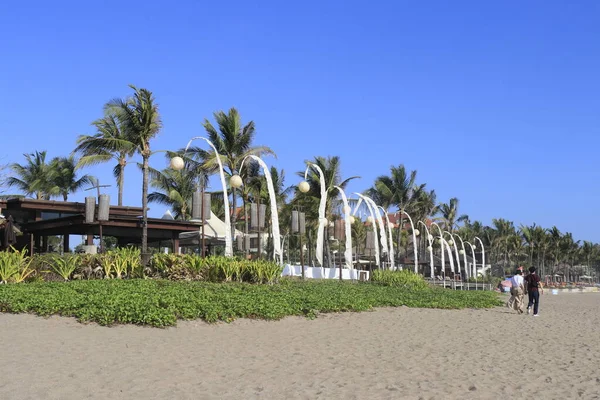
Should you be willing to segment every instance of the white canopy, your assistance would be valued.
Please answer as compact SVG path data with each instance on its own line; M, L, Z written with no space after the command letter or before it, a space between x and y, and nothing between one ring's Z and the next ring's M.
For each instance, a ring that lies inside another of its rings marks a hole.
M221 220L211 211L209 219L205 222L204 227L205 238L210 240L213 242L225 242L225 223ZM202 227L199 227L197 231L186 232L179 234L180 240L197 244L202 237ZM236 229L235 236L243 236L242 232Z

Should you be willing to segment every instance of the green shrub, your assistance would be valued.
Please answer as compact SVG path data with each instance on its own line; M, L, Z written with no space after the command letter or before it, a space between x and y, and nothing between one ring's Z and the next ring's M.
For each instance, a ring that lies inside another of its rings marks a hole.
M100 254L83 254L79 256L79 265L73 276L74 279L87 279L102 278L103 274L103 268Z
M175 280L195 280L202 279L201 270L202 265L198 265L201 261L196 261L196 257L200 260L200 257L183 255L170 253L155 253L150 260L150 268L153 272L153 276L166 279Z
M408 288L414 290L424 290L428 289L428 285L421 275L416 274L408 270L397 271L385 270L374 270L371 276L371 281L378 284Z
M75 317L82 322L92 321L104 325L131 323L161 327L175 324L178 319L202 319L208 322L229 321L239 318L279 319L289 315L302 315L312 318L320 313L369 310L375 307L395 307L404 305L410 307L455 309L468 307L481 308L498 306L503 303L494 292L482 291L456 291L437 288L417 291L379 284L331 281L296 281L287 279L278 285L256 285L245 283L218 283L137 279L127 280L85 280L65 282L42 282L23 285L0 285L0 312L22 313L27 312L42 315L56 314Z
M11 247L11 251L6 251L0 252L0 283L7 283L11 282L18 283L22 282L36 271L31 266L32 262L32 258L27 256L27 250L25 249L18 251Z
M79 265L80 259L79 255L66 255L62 256L56 255L52 258L50 266L58 275L66 281L69 280Z
M143 277L143 271L141 261L141 252L138 248L130 247L124 247L115 249L100 257L111 257L113 262L113 268L117 279L121 279L123 276L134 277Z

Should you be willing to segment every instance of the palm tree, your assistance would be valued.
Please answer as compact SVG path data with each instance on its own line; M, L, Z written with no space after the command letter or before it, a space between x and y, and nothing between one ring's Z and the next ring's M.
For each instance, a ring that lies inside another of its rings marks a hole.
M494 226L496 233L494 240L492 242L492 246L494 247L496 255L496 260L497 262L502 249L504 254L504 267L506 267L509 261L509 243L510 237L516 235L516 233L513 222L501 218L499 219L492 219L492 223Z
M52 186L50 190L52 194L57 194L62 195L64 201L68 201L68 195L81 189L85 185L90 184L92 177L86 174L78 178L77 175L77 162L73 155L66 157L56 157L50 161L49 181Z
M425 185L416 185L416 179L417 171L415 170L408 172L403 164L401 164L397 167L392 166L390 170L390 176L382 175L376 179L373 187L367 191L376 203L388 210L390 206L396 206L400 214L400 222L398 230L398 240L397 247L401 247L402 234L401 233L404 226L404 212L413 213L416 209L421 192L424 191ZM400 256L400 251L397 255Z
M426 221L425 220L434 216L439 212L439 206L436 201L437 197L435 190L427 191L422 189L417 195L416 203L414 209L416 220Z
M560 248L562 240L562 234L555 225L548 230L549 240L549 248L551 253L554 257L553 273L557 272L558 265L560 254Z
M50 166L46 161L46 151L35 151L34 153L24 154L26 161L23 165L16 163L11 164L10 168L14 176L9 177L5 183L10 187L16 187L27 196L31 196L36 199L41 200L49 200L52 194L52 187L50 183Z
M92 135L82 135L77 138L77 146L74 151L83 155L77 164L78 167L93 165L113 160L117 162L113 170L113 174L117 180L118 194L118 205L122 206L123 200L124 174L127 161L136 151L136 144L131 141L127 138L123 129L117 113L110 103L105 108L105 116L91 123L97 130L96 134Z
M326 206L325 217L332 222L334 218L333 213L340 203L336 200L339 195L338 190L333 190L334 186L338 186L344 190L350 181L360 177L354 176L346 179L342 179L341 170L341 159L337 156L333 156L327 157L317 156L311 161L306 161L307 166L310 163L315 164L322 170L326 187ZM309 247L311 244L311 236L310 231L316 230L319 220L318 215L318 211L321 195L319 173L310 167L306 180L310 188L307 193L302 193L295 187L295 197L293 201L294 205L301 206L306 215L307 221L307 231L309 231ZM325 239L325 247L329 262L331 259L329 256L329 241ZM300 171L296 174L300 177L304 179L305 171Z
M149 160L151 153L150 141L157 135L162 127L162 123L156 101L151 91L142 88L140 89L132 85L128 86L134 91L133 96L126 99L116 99L112 100L106 105L106 109L111 113L115 113L124 136L121 140L128 142L134 146L136 152L142 156L142 172L143 176L142 191L142 206L143 210L142 225L141 251L143 255L147 255L147 224L149 172Z
M452 232L457 228L457 222L468 220L468 216L464 215L458 216L458 212L459 202L458 198L454 197L449 200L449 203L444 203L440 204L439 209L442 216L443 223L446 229Z
M213 143L221 157L225 172L231 176L237 173L241 165L242 160L249 155L263 156L267 154L276 155L269 147L263 146L254 146L253 144L256 134L254 121L251 121L245 125L242 124L240 114L235 108L231 108L228 112L218 111L213 114L218 130L212 124L208 119L205 119L203 125L207 133L208 139ZM187 150L192 156L201 161L208 171L216 171L217 165L216 155L213 150L206 151L198 147L193 147ZM237 190L232 187L232 210L236 211ZM234 211L231 219L232 231L235 232L237 216Z
M187 220L191 218L191 205L193 194L197 189L197 184L194 175L184 169L178 171L170 168L160 171L149 167L150 182L150 186L158 190L148 194L148 202L154 202L165 205L170 206L176 219Z
M248 172L250 172L247 183L247 189L253 203L260 199L260 204L266 204L270 205L270 197L265 176L253 168L259 165L256 163L249 165ZM285 220L284 215L282 215L282 211L285 205L288 196L294 188L292 187L285 188L285 174L284 170L279 170L275 167L271 166L269 171L273 185L275 200L278 212L279 220ZM270 234L272 233L271 216L271 211L270 206L266 208L265 221L266 229L268 229ZM281 230L283 234L286 230L285 226ZM291 215L285 217L291 218Z

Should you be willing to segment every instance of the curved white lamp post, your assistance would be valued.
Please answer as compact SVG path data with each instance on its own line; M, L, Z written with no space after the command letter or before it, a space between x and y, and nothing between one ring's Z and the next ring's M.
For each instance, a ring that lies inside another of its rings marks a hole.
M475 251L475 247L468 241L464 243L467 243L470 247L472 252L473 264L473 275L475 279L476 287L476 291L477 289L477 275L476 266Z
M401 213L402 213L408 217L412 230L413 245L414 255L414 273L417 274L418 272L418 253L417 249L416 236L420 233L415 228L412 219L409 214L405 211L402 210ZM404 227L400 227L401 230Z
M227 186L225 178L223 166L218 151L212 142L206 138L198 136L192 138L185 147L184 154L186 153L192 142L197 139L201 139L207 142L212 149L214 150L219 168L220 177L223 193L223 199L225 211L225 257L232 257L233 255L232 235L231 231L230 214ZM170 166L175 170L181 170L184 166L184 161L182 157L176 156L171 159ZM234 179L234 183L236 183Z
M439 225L435 222L432 222L431 225L434 226L438 229L439 235L439 236L443 236L443 232Z
M280 229L278 219L278 213L275 193L271 175L269 169L262 159L254 155L248 155L242 161L239 170L240 174L245 162L249 157L258 162L263 169L266 180L270 199L271 217L274 251L273 255L275 259L279 258L280 265L283 265L283 257L282 244L280 236ZM230 185L235 188L239 188L243 182L239 175L235 175L230 178ZM261 248L258 252L262 252Z
M485 252L483 243L480 238L476 237L474 238L480 243L482 254L482 270L485 274ZM477 275L476 263L474 260L475 266L475 271ZM490 271L490 277L491 275L491 269Z
M445 267L444 252L444 248L442 243L441 246L442 252L441 250L442 256L442 270L444 273L444 278L445 276ZM443 232L439 225L435 222L431 222L431 226L435 226L437 228L439 235L439 236L443 236ZM441 244L441 240L439 239L438 240Z
M390 269L393 270L395 269L394 260L395 257L393 245L393 232L392 230L393 224L390 222L387 211L381 206L377 206L383 211L384 217L385 215L386 223L388 228L388 232L389 238L388 236L389 251Z
M327 193L324 176L323 172L319 166L313 163L308 163L305 173L305 180L298 185L299 190L303 193L309 192L310 186L307 181L308 176L308 172L311 167L318 172L320 184L320 200L318 212L319 214L319 223L317 235L316 254L317 260L322 267L324 267L323 262L323 251L324 229L328 221L325 217Z
M441 248L441 272L443 277L444 283L444 288L445 286L445 261L444 246L444 242L445 242L442 236L438 236L438 238Z
M365 203L369 211L370 215L366 220L372 224L374 239L374 246L376 262L377 268L379 268L380 264L379 239L378 238L376 220L375 214L370 203L365 200ZM365 199L363 195L358 193L354 193L359 197L359 201L356 206L354 213L355 215L361 203Z
M453 240L453 235L451 232L447 231L444 232L450 236L450 238L449 245L454 247L456 259L457 259L458 272L459 274L461 273L460 260L458 248L455 240Z
M379 211L380 206L379 206L368 196L356 193L359 197L359 202L357 208L360 206L360 202L364 200L366 204L370 206L374 213L374 217L376 220L379 227L379 235L380 241L382 248L382 253L387 254L388 252L387 234L386 233L385 228L382 217Z
M429 251L430 257L430 275L432 279L435 279L434 265L433 250L433 237L430 233L425 223L421 221L418 221L417 224L422 224L424 228L427 235L428 245L427 250Z
M451 271L454 275L455 271L455 270L453 258L450 244L442 237L444 236L440 236L441 241L442 245L442 256L443 254L443 245L445 245L449 259L450 263ZM444 272L445 270L445 263L444 265Z
M452 234L460 240L461 244L461 250L459 250L459 254L463 255L463 264L467 280L470 278L470 271L467 264L467 258L464 243L461 237L457 234Z
M346 267L351 270L353 269L352 256L352 241L351 226L352 222L351 218L351 208L348 203L346 195L342 188L338 186L334 186L338 191L341 195L343 202L343 208L345 223L345 250L344 254Z

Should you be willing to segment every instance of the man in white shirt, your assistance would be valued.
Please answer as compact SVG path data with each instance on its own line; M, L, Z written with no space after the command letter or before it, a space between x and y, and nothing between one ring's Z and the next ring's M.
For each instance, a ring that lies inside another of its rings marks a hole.
M519 268L511 279L511 297L507 305L515 310L520 314L523 313L522 307L525 290L524 283L524 279L522 275L522 270L523 269Z

